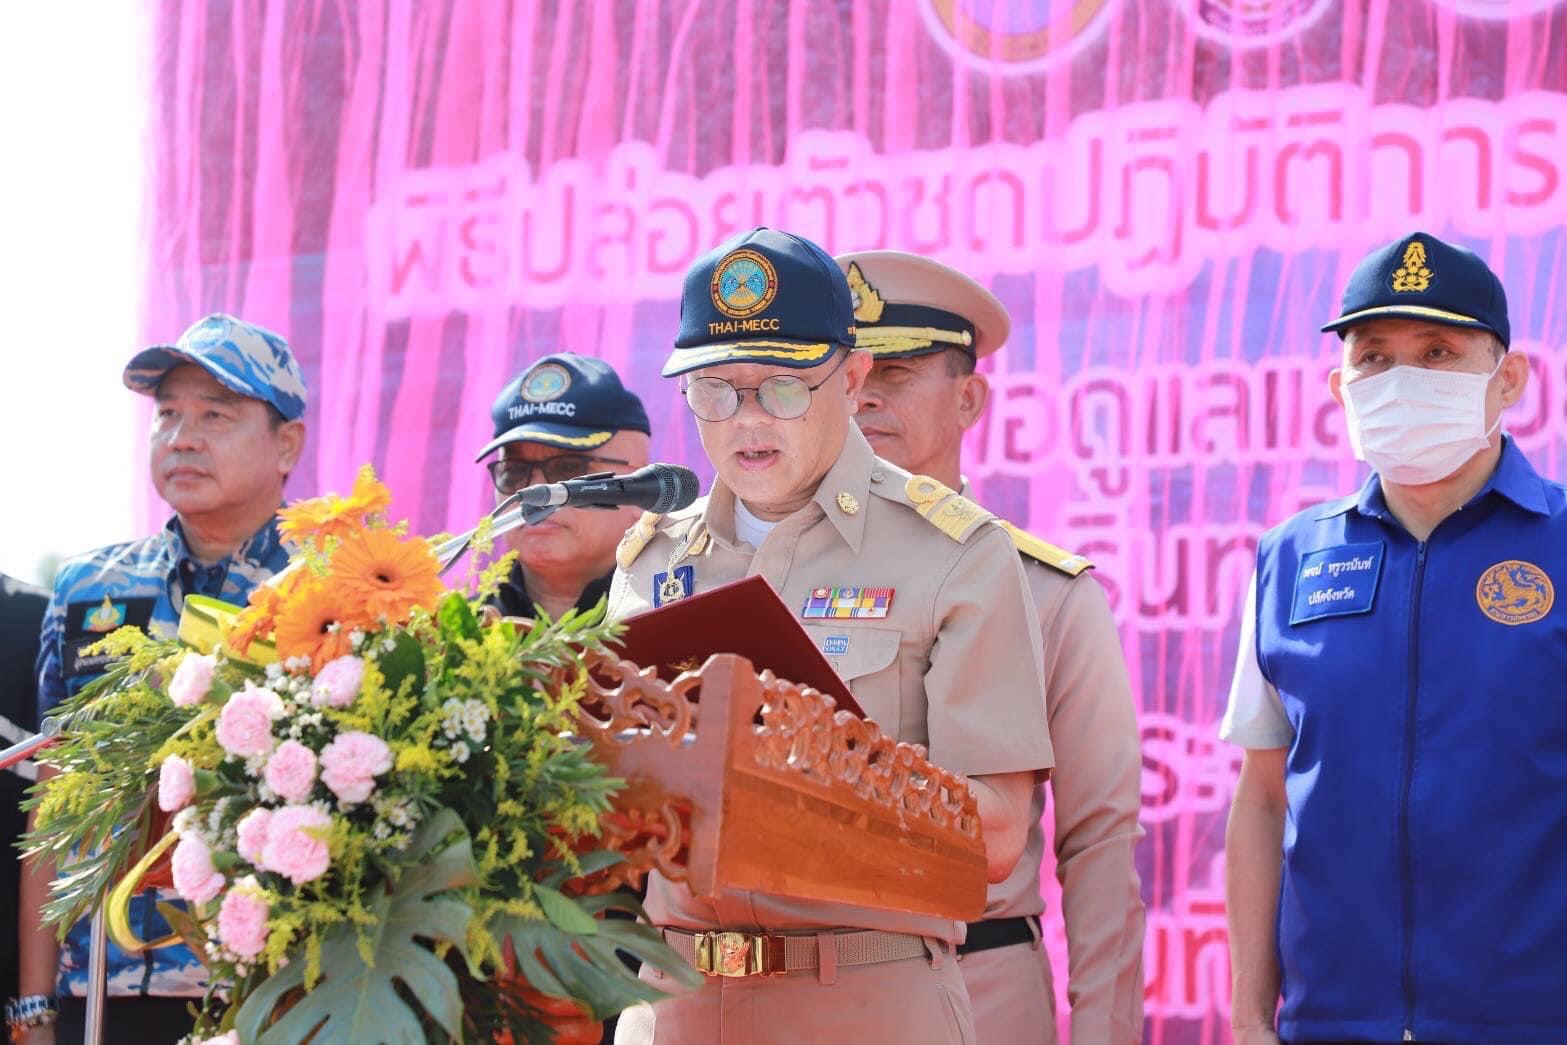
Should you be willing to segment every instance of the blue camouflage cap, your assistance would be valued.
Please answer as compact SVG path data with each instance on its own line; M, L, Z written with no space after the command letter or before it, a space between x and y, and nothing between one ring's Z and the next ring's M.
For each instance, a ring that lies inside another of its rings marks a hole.
M1423 232L1415 232L1368 255L1354 270L1343 295L1341 315L1321 328L1322 332L1337 332L1342 338L1349 327L1380 318L1410 318L1444 325L1491 331L1508 347L1511 341L1505 290L1499 278L1477 254Z
M854 305L845 274L823 249L806 239L784 232L760 227L733 238L699 259L687 273L682 294L680 331L661 373L670 378L702 367L725 363L768 363L801 370L818 365L840 347L856 347Z
M531 442L579 451L592 450L608 442L616 433L627 429L650 434L650 424L641 400L624 387L616 371L601 359L563 351L540 358L505 387L492 406L494 437L478 454L476 461L509 442Z
M173 346L152 346L140 352L127 365L122 376L126 387L145 395L153 395L169 371L187 362L200 366L231 391L272 405L287 420L296 420L304 414L308 395L303 376L286 341L274 332L225 314L214 313L189 326Z

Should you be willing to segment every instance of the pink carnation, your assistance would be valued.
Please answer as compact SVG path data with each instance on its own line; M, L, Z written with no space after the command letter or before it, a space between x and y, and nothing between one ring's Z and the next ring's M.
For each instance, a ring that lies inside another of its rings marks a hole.
M212 655L200 655L189 652L180 662L168 687L169 696L175 705L185 707L200 703L210 691L216 666L216 657Z
M223 900L218 917L218 937L223 946L241 958L254 958L265 948L268 934L267 920L270 912L268 904L251 888L237 888L230 890ZM246 884L254 885L254 878Z
M215 869L209 847L196 834L187 834L182 836L174 850L171 861L173 882L176 892L187 901L199 904L207 903L221 892L225 883L224 876Z
M363 732L354 731L341 734L323 749L321 757L323 783L344 803L353 804L365 801L374 789L374 777L390 770L393 764L390 750L386 743L379 738Z
M170 755L161 763L158 790L158 804L161 811L173 813L190 804L196 793L195 779L193 769L187 761L178 755Z
M315 780L318 759L309 748L295 740L285 740L271 755L265 768L264 777L266 784L284 800L293 803L301 802L308 797Z
M311 691L311 703L318 707L324 704L339 708L349 706L358 694L364 671L364 662L360 657L350 655L336 658L325 665L316 676Z
M245 689L231 696L220 713L216 730L217 740L228 753L244 758L267 753L272 747L271 723L284 714L281 699L272 690L257 687L248 681Z
M266 828L266 838L261 855L261 865L267 870L286 876L298 886L323 875L329 866L330 854L326 839L331 827L330 815L316 806L289 805L272 813Z
M239 820L236 826L238 852L243 859L256 866L262 866L262 855L267 840L272 811L264 808L256 808Z

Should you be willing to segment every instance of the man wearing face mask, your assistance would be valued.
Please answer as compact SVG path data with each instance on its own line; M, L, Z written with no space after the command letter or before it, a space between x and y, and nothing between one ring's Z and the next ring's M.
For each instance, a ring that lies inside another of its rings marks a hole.
M981 816L990 881L1004 880L1025 848L1036 778L1054 763L1043 702L1038 623L1013 542L993 516L931 477L914 475L876 457L852 419L872 359L857 348L852 299L843 273L817 245L786 233L757 228L700 258L685 278L679 335L663 373L678 377L717 477L707 497L666 517L645 517L622 541L610 599L609 617L620 619L752 574L762 576L798 616L869 716L897 740L926 745L933 763L968 776ZM974 1042L968 995L954 953L966 926L934 917L725 889L712 899L696 900L686 886L653 873L648 880L647 910L673 947L710 975L702 989L621 1014L619 1042ZM778 965L741 974L697 957L734 942L733 934ZM663 985L663 974L644 966L644 979Z
M1220 736L1247 748L1229 819L1226 854L1235 1040L1245 1043L1328 1041L1558 1042L1567 1040L1567 912L1559 893L1567 874L1567 717L1561 699L1567 661L1563 611L1555 610L1554 584L1567 576L1567 498L1561 485L1542 478L1501 428L1501 413L1520 399L1530 372L1527 360L1509 350L1510 331L1503 285L1478 256L1422 232L1371 253L1352 274L1339 317L1323 327L1343 337L1342 364L1330 376L1332 394L1345 407L1352 447L1375 470L1358 493L1309 509L1263 535L1242 629L1237 668Z

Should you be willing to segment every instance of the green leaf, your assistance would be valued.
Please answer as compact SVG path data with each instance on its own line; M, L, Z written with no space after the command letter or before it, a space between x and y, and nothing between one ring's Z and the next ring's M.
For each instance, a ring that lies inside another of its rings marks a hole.
M552 924L566 932L579 934L592 935L596 933L598 926L596 921L568 898L553 888L535 883L533 891L541 909Z
M498 937L510 937L515 952L519 971L534 989L551 996L573 998L586 1004L593 1019L604 1019L640 1001L658 1001L666 992L643 981L620 961L617 950L665 973L678 986L693 990L702 984L702 975L665 943L658 929L643 922L618 919L597 919L597 931L591 935L568 933L546 920L501 916L490 927ZM574 903L585 913L591 915L614 909L645 918L635 899L623 893L581 898Z
M400 997L395 985L400 983L452 1038L462 1038L462 1003L456 974L421 940L449 943L464 955L470 907L456 897L439 895L477 881L469 837L456 813L443 808L419 829L405 855L419 863L405 869L394 888L368 905L376 924L357 929L350 925L339 926L323 938L321 958L322 979L272 1022L280 1001L303 985L305 961L300 955L257 987L242 1004L235 1024L242 1040L266 1045L299 1042L313 1034L316 1041L424 1043L425 1037L418 1014ZM368 966L359 954L358 938L361 931L368 940L374 963ZM432 857L429 852L453 835L461 836Z
M460 592L451 592L440 604L437 609L436 619L442 633L449 638L477 639L480 633L477 620L466 598Z
M387 691L397 693L403 681L408 678L413 678L415 691L423 681L425 669L425 658L422 645L414 638L402 630L393 634L394 649L380 656L377 662L384 678Z

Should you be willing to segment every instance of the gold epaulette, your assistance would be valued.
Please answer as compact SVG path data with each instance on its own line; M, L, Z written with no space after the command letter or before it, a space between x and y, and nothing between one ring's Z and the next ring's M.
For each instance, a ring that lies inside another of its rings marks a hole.
M1093 567L1093 563L1084 556L1076 554L1044 541L1002 519L1001 525L1006 529L1020 553L1058 571L1074 577Z
M618 566L622 569L629 569L657 532L656 528L664 515L645 511L636 523L628 529L617 546L616 557Z
M905 494L921 516L958 543L964 543L986 522L996 517L976 503L961 495L929 476L914 475L905 484Z

